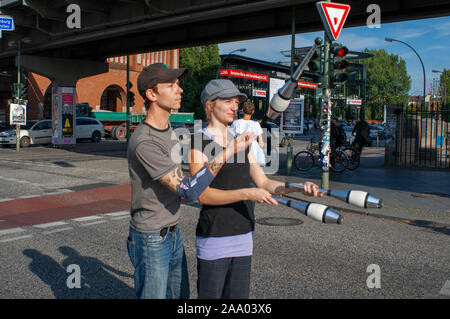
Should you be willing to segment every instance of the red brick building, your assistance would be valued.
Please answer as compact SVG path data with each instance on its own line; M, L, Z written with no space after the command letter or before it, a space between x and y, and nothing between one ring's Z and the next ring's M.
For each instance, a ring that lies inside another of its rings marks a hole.
M95 110L107 110L117 112L126 112L126 56L108 58L109 68L109 72L81 79L76 84L76 90L77 94L76 99L77 103L88 103ZM135 93L135 106L132 108L132 112L141 113L145 112L143 105L143 99L139 94L137 88L137 78L142 69L146 66L158 62L165 63L172 68L179 68L179 49L173 50L144 53L129 56L129 78L133 86L131 91ZM51 118L51 93L52 89L50 80L47 78L34 73L28 73L28 98L27 119L32 119Z

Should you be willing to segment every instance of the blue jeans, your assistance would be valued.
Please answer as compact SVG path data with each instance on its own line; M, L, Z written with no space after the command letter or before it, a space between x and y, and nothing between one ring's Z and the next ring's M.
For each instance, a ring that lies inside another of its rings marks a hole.
M127 243L128 254L135 269L134 276L135 290L138 299L188 299L190 294L186 257L179 227L168 233L162 238L159 233L147 233L139 232L130 227Z

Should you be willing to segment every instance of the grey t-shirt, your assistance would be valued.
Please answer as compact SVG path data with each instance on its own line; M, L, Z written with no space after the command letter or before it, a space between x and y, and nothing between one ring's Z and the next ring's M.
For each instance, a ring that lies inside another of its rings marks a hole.
M129 141L127 156L132 190L131 217L130 225L136 230L142 232L153 232L158 231L162 228L177 224L179 220L180 199L177 193L160 183L158 180L179 165L172 160L171 155L175 148L179 147L178 140L174 137L172 127L165 130L159 130L142 121L138 126L133 133Z

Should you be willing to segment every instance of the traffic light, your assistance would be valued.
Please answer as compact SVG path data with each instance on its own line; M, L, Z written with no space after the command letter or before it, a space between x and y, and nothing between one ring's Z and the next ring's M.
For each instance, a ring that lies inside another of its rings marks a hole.
M17 98L15 99L19 98L18 93L18 84L16 83L12 83L11 88L11 93L12 97Z
M11 86L11 94L15 99L26 100L27 100L28 94L28 85L23 83L17 84L19 83L13 83Z
M332 85L337 85L342 84L348 79L348 75L345 70L349 64L344 58L349 52L348 48L340 44L334 44L331 49L332 59L332 63L331 67L332 71L330 80L331 80Z
M129 80L126 85L127 89L127 93L128 103L129 107L131 107L135 105L135 96L134 92L131 91L131 89L133 85Z
M19 98L23 100L27 100L28 96L28 85L23 83L20 83L20 94Z
M322 47L318 46L316 49L308 64L308 67L309 71L315 75L316 75L320 76L322 71Z
M320 122L320 128L323 132L327 131L328 127L328 103L324 102L322 105L321 117Z

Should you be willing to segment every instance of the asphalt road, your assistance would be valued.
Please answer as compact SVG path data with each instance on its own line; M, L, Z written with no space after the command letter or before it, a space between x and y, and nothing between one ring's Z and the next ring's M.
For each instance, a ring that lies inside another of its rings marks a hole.
M385 203L383 210L371 211L354 209L334 199L325 199L325 203L336 208L345 217L342 225L321 224L302 215L290 208L257 204L254 254L252 261L251 298L291 299L296 298L450 298L449 199L444 196L446 183L416 188L406 181L393 186L389 176L393 174L404 174L380 166L377 156L368 154L366 164L358 171L333 177L333 186L357 186L384 197ZM56 223L48 224L45 220L34 225L2 229L0 216L0 298L134 298L132 270L124 242L127 236L129 218L127 211L109 211L80 218L62 218ZM97 145L87 143L72 149L56 149L44 147L29 148L16 153L11 149L0 149L0 200L6 204L13 198L18 206L24 197L38 197L60 193L77 193L91 189L107 189L107 186L129 183L124 146L117 141L105 141ZM181 226L188 260L192 298L196 298L195 229L199 208L195 205L182 205ZM280 180L301 181L305 179L320 181L320 171L312 171L305 175L296 174L289 177L282 175L272 177ZM73 268L78 266L81 277L80 288L68 288ZM361 172L374 175L387 174L388 181L383 187L383 178L371 182L361 176ZM440 189L440 198L412 197L412 193L418 194L427 191L436 193ZM296 141L295 148L301 148L303 141ZM447 172L433 172L444 177ZM415 179L423 173L416 170Z

